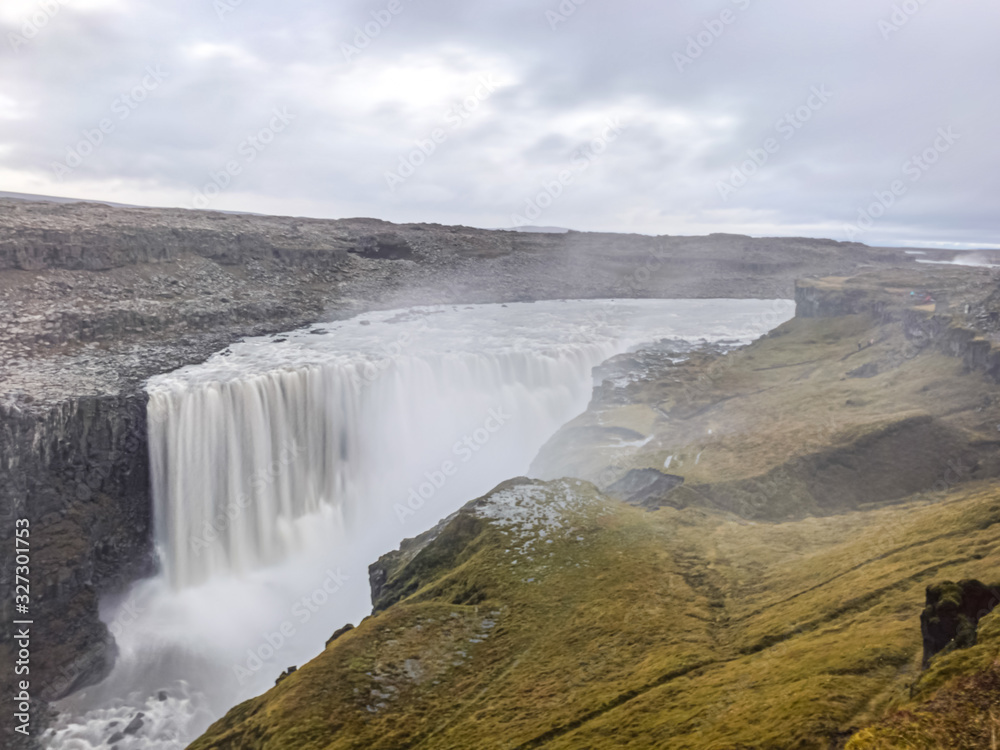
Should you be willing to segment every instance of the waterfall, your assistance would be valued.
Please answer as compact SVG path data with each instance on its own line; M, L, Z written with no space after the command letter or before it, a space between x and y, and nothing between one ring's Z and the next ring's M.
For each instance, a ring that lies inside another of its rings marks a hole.
M733 328L724 302L635 300L616 302L551 302L428 308L372 314L356 320L311 327L288 334L247 340L199 365L153 379L148 385L151 463L157 545L166 577L175 588L199 584L218 576L241 574L277 563L305 545L301 520L327 510L345 527L356 529L391 520L391 509L409 497L425 472L437 477L444 459L455 458L455 444L481 427L492 407L512 414L499 439L515 455L519 445L536 450L547 435L585 407L591 390L590 370L610 356L647 339L681 335L693 322L703 335L719 337L714 318L727 322L725 334L746 337L747 321ZM677 316L677 307L686 304L700 308L698 316ZM534 456L524 453L522 471Z
M399 356L374 375L369 363L332 361L296 369L281 369L222 381L195 382L182 378L164 378L150 389L149 415L156 539L166 575L174 586L190 586L217 576L254 570L280 561L303 545L294 521L330 508L347 524L383 511L376 498L406 501L408 480L450 457L458 462L454 444L479 429L478 421L519 434L524 441L548 433L585 404L590 388L589 371L616 351L614 341L592 343L569 342L547 351L469 352ZM491 423L490 409L500 413Z
M627 300L623 301L560 301L498 305L446 306L374 313L279 335L246 339L202 363L151 379L147 387L155 540L163 574L137 583L119 599L102 601L102 615L120 647L120 659L107 680L59 702L60 715L45 739L51 750L95 750L141 710L146 726L128 748L180 750L234 704L265 691L285 667L312 659L335 629L370 613L367 565L504 480L525 473L540 448L560 426L585 409L593 389L592 368L609 357L646 342L668 338L751 340L790 318L795 305L787 300Z

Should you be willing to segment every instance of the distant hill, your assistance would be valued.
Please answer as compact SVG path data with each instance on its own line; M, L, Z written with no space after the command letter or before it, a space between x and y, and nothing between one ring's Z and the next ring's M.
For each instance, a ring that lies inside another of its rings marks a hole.
M104 201L98 201L87 199L29 194L5 191L0 191L0 198L15 200L22 200L32 202L41 202L67 204L68 203L97 203L114 207L140 207L133 204L127 204Z

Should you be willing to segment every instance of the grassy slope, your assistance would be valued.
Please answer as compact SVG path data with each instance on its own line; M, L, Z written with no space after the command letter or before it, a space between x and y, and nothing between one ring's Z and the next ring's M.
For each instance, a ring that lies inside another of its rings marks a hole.
M718 502L711 489L754 480L754 495L780 505L791 518L815 509L817 487L804 487L794 461L822 454L827 464L848 469L827 484L841 483L859 510L776 523L756 523L698 506L652 513L610 501L589 484L571 486L579 501L571 512L558 510L565 491L561 483L546 484L540 505L564 516L561 528L540 539L538 524L515 533L479 516L471 505L450 523L462 532L442 534L389 580L411 594L332 643L325 652L263 696L237 706L192 748L316 749L383 748L825 748L910 702L910 689L920 673L920 616L925 585L941 579L994 578L1000 558L1000 484L992 480L953 483L992 472L988 458L1000 416L981 377L961 373L959 361L911 350L898 332L862 317L792 321L770 337L719 362L697 362L641 385L632 405L587 413L592 427L623 426L654 438L643 447L622 449L591 440L576 472L596 479L592 466L604 466L617 476L632 467L659 466L672 454L694 497ZM870 485L881 471L906 488L892 507L864 510L864 493L849 484L861 466ZM891 434L903 420L929 417L935 430L905 432L900 443L864 443L873 435ZM846 372L871 360L883 371L872 379L845 378ZM548 459L572 472L573 454L559 455L557 438ZM858 353L857 340L873 337L877 344ZM905 453L923 439L932 449Z
M685 476L687 488L699 493L704 504L724 506L745 516L774 519L817 512L832 499L809 484L834 487L849 508L896 493L897 498L934 484L956 471L976 475L970 468L980 462L982 476L997 474L999 406L981 376L962 374L962 361L912 347L897 326L879 326L861 315L827 319L793 319L751 346L727 355L673 368L631 388L629 405L604 405L589 410L565 427L543 450L534 467L544 477L577 476L606 486L632 468L656 468ZM635 431L640 448L624 445L610 432L617 427ZM873 363L880 373L870 378L848 377L849 372ZM873 339L877 342L859 352L857 343Z
M878 511L774 525L728 520L694 509L649 513L607 500L587 484L578 489L586 503L537 555L518 551L533 535L508 536L487 520L468 543L458 567L430 572L418 593L361 624L267 694L237 707L193 748L381 748L826 747L827 738L874 721L891 702L905 700L920 664L919 618L925 585L940 578L990 577L1000 562L1000 494L992 483L955 490L940 504L914 503ZM486 596L478 605L454 604L473 588ZM547 502L561 490L546 484Z
M925 676L919 681L912 700L903 703L885 719L855 735L847 746L847 750L909 750L913 748L947 748L951 750L971 750L1000 746L1000 622L1000 613L995 612L980 622L978 644L970 649L942 655L935 659Z
M977 645L967 649L938 655L917 683L910 700L903 702L885 720L854 735L846 750L908 750L912 748L952 748L956 750L1000 747L1000 618L1000 612L993 612L979 623Z

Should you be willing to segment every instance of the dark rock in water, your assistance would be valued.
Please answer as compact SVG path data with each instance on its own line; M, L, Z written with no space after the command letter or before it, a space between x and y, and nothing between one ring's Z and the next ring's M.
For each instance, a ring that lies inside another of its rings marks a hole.
M684 477L666 474L655 469L632 469L625 476L603 490L613 497L633 505L654 509L667 505L675 506L666 497L670 492L684 483Z
M354 629L353 624L348 624L335 631L332 635L326 642L326 646L328 646L339 638L346 633Z
M125 735L134 735L141 729L144 723L143 720L144 715L141 711L133 718L123 731Z
M967 648L976 644L977 627L980 619L990 613L1000 602L1000 588L986 585L976 580L965 580L958 583L947 581L929 586L926 591L926 605L921 617L921 627L924 647L923 666L927 667L933 657L940 653L960 648Z
M107 740L107 744L112 745L125 739L125 735L121 732L116 732Z
M297 666L294 665L289 667L283 672L279 675L275 682L275 686L279 684L286 678L298 670Z
M874 362L870 362L855 369L848 372L846 377L853 378L870 378L876 376L879 372L878 364Z
M159 701L162 702L166 701L168 699L168 695L166 691L159 691L157 696Z

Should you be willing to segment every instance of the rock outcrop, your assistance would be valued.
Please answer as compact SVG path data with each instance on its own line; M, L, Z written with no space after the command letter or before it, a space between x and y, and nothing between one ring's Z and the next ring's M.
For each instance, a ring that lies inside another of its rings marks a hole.
M7 532L19 517L30 520L31 615L45 626L36 628L33 644L33 695L46 700L55 700L103 677L111 668L115 652L113 639L97 615L98 597L154 570L149 541L151 514L148 490L145 397L138 394L125 396L83 397L38 410L18 401L0 406L0 465L4 470L0 490L3 529ZM0 613L8 622L15 619L13 596L2 598ZM13 559L4 555L2 570L5 580L13 580ZM9 655L13 644L3 640L0 650Z
M655 469L631 469L625 476L608 486L604 491L611 496L633 505L653 510L671 503L668 495L675 489L684 484L684 478L680 476L667 474Z
M1000 587L987 585L975 580L966 580L956 583L948 581L928 586L926 594L926 605L921 617L921 629L923 641L923 665L928 667L932 658L949 649L968 648L976 645L977 630L980 620L1000 604Z
M933 748L937 750L963 750L967 748L991 748L1000 742L1000 714L996 711L1000 702L1000 612L996 610L980 619L974 644L958 649L949 649L938 654L913 683L905 694L897 696L885 717L854 735L847 745L847 750L911 750L915 748Z
M995 382L1000 382L1000 294L996 291L1000 283L1000 271L983 268L935 268L931 273L925 267L878 273L871 273L849 278L818 278L797 281L795 290L796 316L806 318L832 318L846 315L867 314L878 320L899 322L909 342L918 348L929 347L962 360L967 369L981 372Z

